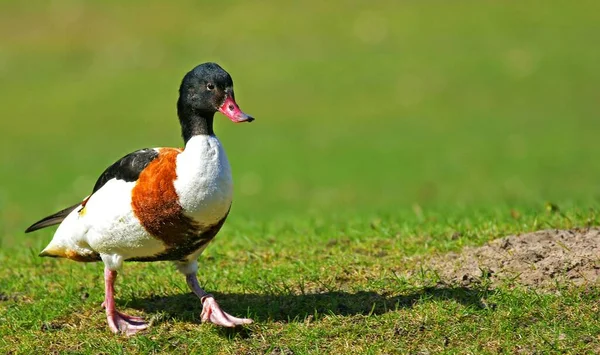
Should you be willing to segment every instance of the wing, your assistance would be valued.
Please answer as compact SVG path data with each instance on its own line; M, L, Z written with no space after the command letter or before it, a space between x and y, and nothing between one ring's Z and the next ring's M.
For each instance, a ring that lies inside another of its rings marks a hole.
M106 169L99 177L94 187L92 194L97 191L109 181L113 179L122 180L129 182L136 181L139 177L140 173L144 170L146 166L158 156L158 151L155 149L148 148L136 151L125 156Z
M106 169L99 177L93 189L92 195L108 182L113 179L122 180L129 182L136 181L141 173L150 162L158 156L158 150L148 148L136 151L125 156ZM88 197L82 202L72 206L46 217L30 226L25 232L27 233L50 226L61 223L69 214L78 207L87 202Z
M27 233L50 226L61 223L68 215L81 204L76 204L60 211L47 217L46 217L39 221L35 223L25 230L25 233Z

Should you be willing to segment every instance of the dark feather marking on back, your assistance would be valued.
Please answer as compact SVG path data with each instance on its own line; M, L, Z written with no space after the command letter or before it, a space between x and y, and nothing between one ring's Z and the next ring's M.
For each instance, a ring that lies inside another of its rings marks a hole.
M123 180L127 182L132 182L137 180L140 174L150 162L154 160L159 154L155 149L145 148L129 154L119 160L105 170L98 179L94 187L93 192L97 191L109 181L112 179Z

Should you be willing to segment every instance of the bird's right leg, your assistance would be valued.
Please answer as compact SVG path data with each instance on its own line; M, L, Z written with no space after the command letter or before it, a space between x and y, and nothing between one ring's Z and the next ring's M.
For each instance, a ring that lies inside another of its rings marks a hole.
M196 274L198 266L196 261L188 263L177 262L178 269L186 276L186 281L189 287L192 291L201 301L203 309L202 308L201 318L202 322L209 322L219 326L230 327L253 323L253 319L235 317L223 311L212 295L206 292L199 284Z

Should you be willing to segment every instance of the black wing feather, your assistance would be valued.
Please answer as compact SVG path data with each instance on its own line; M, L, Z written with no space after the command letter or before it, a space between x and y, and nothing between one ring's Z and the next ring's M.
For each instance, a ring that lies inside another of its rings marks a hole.
M123 180L129 182L136 181L139 177L140 173L144 170L147 165L158 156L158 152L154 149L145 148L129 154L125 156L106 169L99 177L94 187L93 192L94 193L107 183L109 180L114 179Z
M122 180L129 182L136 181L139 177L140 173L144 170L147 165L158 156L158 152L154 149L147 149L149 148L136 151L125 156L106 169L99 177L94 187L92 194L97 191L109 181L113 179ZM71 212L84 202L66 208L35 223L24 231L27 233L50 226L61 223Z
M57 224L63 221L68 215L81 204L76 204L47 217L46 217L30 226L30 227L26 229L25 233L29 233L34 231L40 229Z

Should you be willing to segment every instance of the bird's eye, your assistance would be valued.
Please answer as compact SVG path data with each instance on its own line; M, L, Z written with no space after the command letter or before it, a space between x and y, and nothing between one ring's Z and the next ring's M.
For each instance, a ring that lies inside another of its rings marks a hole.
M215 88L214 84L210 83L208 83L206 87L208 88L206 89L210 91L213 90Z

